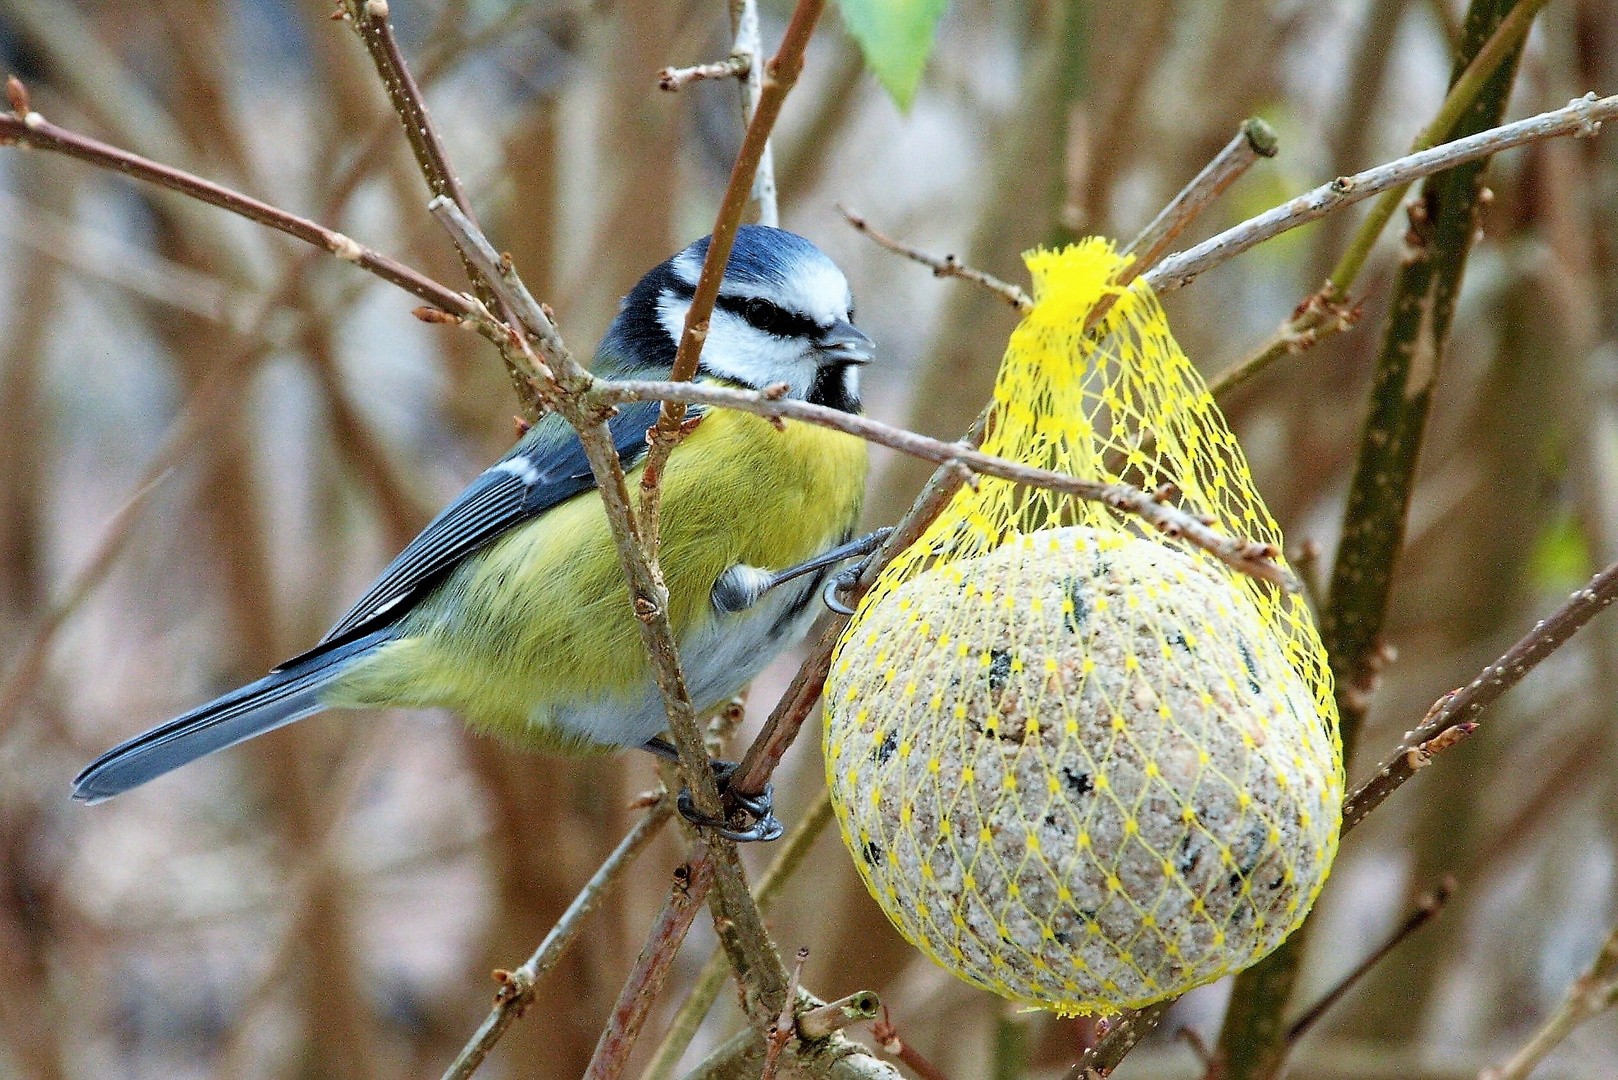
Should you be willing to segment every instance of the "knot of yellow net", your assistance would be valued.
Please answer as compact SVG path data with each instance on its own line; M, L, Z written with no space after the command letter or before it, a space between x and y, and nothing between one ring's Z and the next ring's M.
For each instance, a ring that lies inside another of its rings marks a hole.
M958 976L1022 1003L1069 1012L1109 1011L1158 1001L1252 963L1279 944L1307 913L1335 856L1343 780L1329 668L1308 611L1298 600L1234 572L1199 549L1152 533L1106 507L987 478L975 490L963 489L919 541L887 567L841 639L826 686L825 766L843 836L870 891L904 936ZM996 381L994 425L984 450L1033 465L1154 490L1165 484L1183 508L1227 531L1281 547L1281 532L1258 496L1242 453L1146 284L1113 285L1128 261L1095 237L1063 249L1026 255L1037 302L1012 335ZM1115 300L1099 326L1085 330L1090 314L1109 293Z

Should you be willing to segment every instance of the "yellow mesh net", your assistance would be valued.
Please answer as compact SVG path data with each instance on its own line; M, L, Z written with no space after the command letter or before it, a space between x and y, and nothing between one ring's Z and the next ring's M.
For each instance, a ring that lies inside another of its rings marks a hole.
M842 636L826 686L826 770L844 839L870 892L908 939L959 977L1025 1004L1070 1013L1106 1012L1160 1000L1255 962L1302 922L1336 854L1343 776L1330 679L1322 647L1303 602L1106 507L986 477L961 492L919 541L888 566ZM1243 455L1147 285L1110 286L1127 261L1094 237L1064 250L1027 256L1037 304L1012 334L996 383L994 423L984 451L1032 465L1159 490L1227 532L1281 547L1281 533L1256 493ZM1084 331L1086 317L1107 294L1116 301L1095 329Z

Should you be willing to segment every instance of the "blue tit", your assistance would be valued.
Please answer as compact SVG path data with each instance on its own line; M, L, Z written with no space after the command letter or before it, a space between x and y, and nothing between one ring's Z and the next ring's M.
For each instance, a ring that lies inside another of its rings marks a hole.
M553 414L536 423L504 457L481 474L412 541L318 644L269 674L109 750L76 777L73 795L89 803L109 798L213 752L328 708L443 707L458 711L473 728L544 751L575 753L643 747L669 757L664 712L591 470L573 428ZM831 565L863 547L849 544L861 508L868 460L861 439L789 419L783 427L737 411L692 409L699 421L668 461L663 483L661 559L673 623L694 707L707 711L730 699L807 630ZM743 226L727 266L699 366L698 379L753 390L786 383L789 396L852 412L860 411L859 368L873 359L873 343L853 325L852 293L840 268L809 241L778 228ZM598 350L594 370L606 377L667 379L709 240L703 238L646 274L626 297ZM608 424L634 490L659 402L626 405ZM779 832L766 806L744 806L764 824L753 833Z

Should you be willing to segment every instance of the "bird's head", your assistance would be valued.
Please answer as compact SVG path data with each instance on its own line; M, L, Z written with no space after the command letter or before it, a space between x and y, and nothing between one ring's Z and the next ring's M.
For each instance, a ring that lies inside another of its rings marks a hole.
M744 224L738 232L722 283L701 358L700 373L757 389L784 382L791 388L788 395L852 412L859 410L858 368L873 359L874 343L853 325L853 300L846 278L836 265L808 240L784 230ZM670 370L709 243L705 236L645 275L625 299L598 353L598 370L620 372L657 370L660 378Z

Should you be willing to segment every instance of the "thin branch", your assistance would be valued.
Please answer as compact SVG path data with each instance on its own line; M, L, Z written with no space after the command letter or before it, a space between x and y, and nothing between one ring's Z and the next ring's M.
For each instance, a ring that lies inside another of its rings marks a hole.
M743 125L750 126L756 114L763 96L764 72L761 67L762 47L757 0L728 0L734 39L732 54L746 62L746 70L742 73L741 96ZM766 137L759 159L757 170L751 188L752 198L758 204L758 223L770 227L779 227L779 211L772 140Z
M665 92L675 92L692 83L700 81L745 77L752 66L747 57L733 55L722 61L682 68L668 67L661 69L658 75L658 87Z
M1015 309L1024 314L1032 310L1035 302L1021 287L964 264L953 253L940 257L919 250L876 229L861 215L838 203L837 208L852 227L886 249L930 268L935 277L955 277L983 286L998 295Z
M1169 247L1191 221L1261 158L1273 158L1278 151L1277 136L1262 119L1248 118L1226 146L1193 179L1124 249L1125 254L1136 255L1143 266L1155 265L1168 251Z
M1124 483L1107 483L1072 476L985 454L962 443L949 443L890 426L868 418L799 400L775 397L765 393L704 384L627 380L596 385L595 396L604 401L657 400L705 404L738 409L763 416L801 420L832 428L938 463L955 463L974 472L1100 502L1116 510L1140 517L1166 536L1183 539L1236 570L1296 592L1296 581L1276 560L1279 553L1272 546L1222 534L1193 515L1158 500L1156 496Z
M0 144L57 152L181 193L192 198L229 211L323 249L448 312L466 316L472 312L466 298L433 279L338 232L218 184L122 150L55 125L33 110L20 114L0 114ZM22 87L13 77L7 86Z
M1456 887L1455 879L1448 877L1419 898L1415 908L1402 924L1375 950L1324 994L1289 1027L1286 1036L1287 1044L1295 1043L1332 1007L1377 965L1414 933L1438 917Z
M666 794L629 832L572 901L531 956L514 971L497 973L501 986L489 1014L444 1074L442 1080L465 1080L473 1074L505 1032L535 998L538 981L556 965L581 932L584 921L671 817L672 801Z
M1541 621L1471 683L1440 698L1420 725L1408 733L1394 752L1345 802L1342 830L1346 833L1440 752L1474 732L1479 714L1522 680L1524 676L1618 598L1618 563L1612 564L1595 576L1549 617Z
M584 1080L616 1080L621 1075L640 1030L659 993L684 936L713 883L713 853L705 842L696 844L689 859L676 872L676 880L613 1010L584 1076Z
M798 0L775 56L765 65L761 93L731 173L710 238L705 258L685 320L670 377L672 381L689 381L696 371L719 289L764 150L785 98L801 72L808 41L824 7L825 0ZM681 437L685 408L681 403L666 400L649 440L641 484L641 529L650 542L652 557L656 555L661 476L670 453Z
M1607 938L1590 969L1575 981L1554 1013L1523 1047L1504 1064L1483 1071L1478 1080L1526 1080L1535 1067L1579 1025L1618 1004L1618 927Z
M1592 93L1554 110L1421 151L1348 177L1340 177L1238 225L1190 249L1170 256L1144 276L1159 292L1182 288L1198 275L1267 240L1361 200L1415 180L1528 143L1566 135L1585 137L1596 134L1602 121L1618 115L1618 95L1598 99Z
M342 14L353 26L369 54L417 162L424 181L435 198L448 198L475 227L476 218L470 203L446 153L420 87L411 72L392 29L387 0L340 0ZM509 326L517 324L505 300L506 292L494 287L494 283L461 250L463 263L475 296ZM541 404L530 373L523 370L515 351L502 347L501 353L514 388L531 422L539 417Z
M896 1058L923 1080L950 1080L947 1076L923 1055L901 1039L895 1026L891 1021L887 1008L883 1006L882 1019L872 1025L872 1036L883 1051Z
M774 1080L781 1055L796 1034L795 1011L797 1007L802 970L809 956L808 948L800 948L788 983L787 990L780 1012L775 1021L765 1033L766 1052L763 1066L760 1074L761 1080Z

